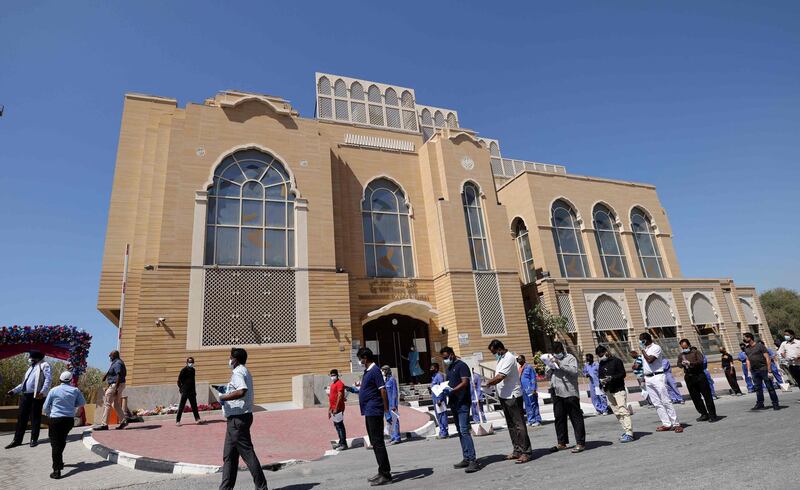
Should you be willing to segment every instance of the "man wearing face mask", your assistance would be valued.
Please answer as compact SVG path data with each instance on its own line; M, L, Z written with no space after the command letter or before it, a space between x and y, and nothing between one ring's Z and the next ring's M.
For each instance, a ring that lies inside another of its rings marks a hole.
M40 431L42 411L46 396L51 384L51 369L48 363L44 361L44 355L38 351L30 351L28 359L28 368L21 383L7 392L7 395L21 394L19 409L15 432L12 442L4 448L8 449L20 446L29 420L31 421L31 434L30 447L37 447Z
M494 377L486 382L486 386L496 386L497 394L501 404L507 425L508 430L513 446L513 452L506 457L507 460L516 460L516 463L525 463L531 460L532 454L531 445L525 422L523 402L521 395L519 374L515 355L506 349L501 341L493 339L488 347L497 361Z
M381 369L383 375L389 406L389 410L385 415L386 422L390 430L390 446L401 442L399 414L399 387L396 380L392 375L390 366L384 365Z
M454 354L454 350L447 346L440 350L447 372L447 379L448 385L443 394L448 396L448 404L455 421L463 456L463 460L453 466L457 469L464 468L466 473L472 473L479 470L474 444L470 430L470 409L471 401L469 387L471 380L470 368Z
M747 357L747 365L752 377L754 386L756 390L756 404L752 410L760 410L765 408L763 391L764 385L767 388L772 404L774 410L780 410L778 397L773 384L773 376L771 372L771 360L767 350L763 345L756 343L752 333L748 332L743 334L743 339L746 345L745 349L745 353Z
M182 414L187 400L189 401L194 417L196 424L204 424L200 418L197 406L196 393L196 387L194 361L193 357L188 357L186 364L180 371L177 383L181 395L176 418L176 425L180 427Z
M102 379L108 385L103 397L104 409L101 426L94 427L94 430L108 430L108 422L112 408L116 413L118 418L119 424L116 429L120 430L125 428L129 424L122 409L122 394L125 388L126 378L127 373L125 364L121 359L118 351L114 350L109 353L109 359L111 364L108 370L104 375Z
M736 377L736 373L734 365L734 359L727 351L724 347L720 347L721 359L721 365L732 391L734 392L735 396L743 396Z
M745 352L746 345L742 342L740 345L740 352L737 357L742 364L742 368L743 376L745 380L748 392L749 393L754 393L755 389L747 364L747 356Z
M627 395L624 383L624 379L626 375L625 367L622 361L609 353L606 347L601 345L596 348L595 352L599 359L598 376L600 384L606 394L609 406L623 428L623 433L618 441L625 443L634 441L634 436L631 417L627 402Z
M361 364L365 369L360 386L358 390L360 410L365 419L365 423L369 440L378 465L378 473L368 480L371 486L378 486L392 483L392 477L390 464L383 436L384 418L385 414L389 412L389 404L383 377L375 362L375 357L370 348L361 347L356 354Z
M443 439L449 437L449 427L448 422L446 397L444 396L437 397L431 393L432 399L434 406L434 412L439 429L439 432L437 438ZM432 363L430 372L432 376L431 386L435 386L444 382L445 380L444 376L440 371L439 363Z
M338 445L333 449L338 450L343 450L347 449L346 435L346 431L344 423L345 399L344 393L345 389L344 383L339 378L339 374L337 369L331 369L330 374L331 384L329 390L329 405L328 418L332 420L339 438Z
M639 337L642 354L642 367L649 399L654 406L663 425L656 428L657 432L672 431L682 434L683 428L679 422L671 400L667 391L665 377L663 369L663 352L660 346L653 342L650 333L644 332Z
M684 379L692 401L696 409L701 416L697 420L698 422L703 421L715 422L719 420L717 416L713 396L704 371L704 363L705 357L697 348L692 347L688 339L681 339L679 343L682 350L678 357L677 362L684 370Z
M252 441L250 431L253 421L253 401L254 397L252 377L245 365L248 357L246 350L242 348L232 348L228 364L232 371L229 383L225 386L220 386L218 390L221 394L219 398L222 403L223 414L226 418L227 426L223 454L223 472L222 481L219 488L222 490L234 488L238 474L239 458L243 459L251 474L256 490L267 490L267 483L259 460L255 452Z
M787 364L788 370L794 380L796 385L800 387L800 342L795 337L794 330L788 329L784 331L784 340L781 344L778 350L778 354Z
M582 410L580 404L578 382L578 361L572 354L566 353L563 344L559 342L553 342L552 346L553 356L551 364L546 367L545 376L550 382L557 439L557 445L551 448L552 453L568 448L569 439L567 425L567 418L571 421L577 445L572 449L572 453L579 453L585 450L585 429Z

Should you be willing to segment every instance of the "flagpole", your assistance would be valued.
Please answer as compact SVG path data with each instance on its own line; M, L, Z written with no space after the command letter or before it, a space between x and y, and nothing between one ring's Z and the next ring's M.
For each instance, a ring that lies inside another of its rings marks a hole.
M123 272L120 306L120 311L119 315L118 328L117 351L119 351L120 347L124 315L125 299L127 284L128 269L129 259L130 245L126 244L124 259Z

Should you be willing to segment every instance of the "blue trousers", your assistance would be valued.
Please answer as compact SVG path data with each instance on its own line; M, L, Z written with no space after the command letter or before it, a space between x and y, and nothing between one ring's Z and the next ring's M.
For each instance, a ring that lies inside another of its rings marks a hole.
M772 372L774 377L775 385L776 388L779 388L779 385L783 383L783 379L780 370L778 366L774 361L773 363L771 363Z
M768 378L768 373L766 368L752 371L752 376L756 391L757 405L762 406L764 405L764 401L763 388L766 386L771 401L773 406L777 406L779 402L777 394L773 385Z
M527 418L527 424L532 424L536 422L541 423L542 419L540 414L538 400L538 393L532 395L528 393L523 393L523 400L526 414Z
M710 389L712 397L715 398L717 397L715 390L715 385L713 379L710 374L708 370L704 370L705 375L707 379Z
M476 461L476 453L470 430L470 406L465 404L457 406L451 406L451 410L454 414L454 418L456 419L456 427L458 434L464 460L469 461Z
M391 429L391 441L401 441L400 433L399 418L395 418L394 424L392 424L392 415L391 417L392 409L385 415L386 422L390 425ZM398 409L394 409L395 411Z
M755 391L755 387L754 386L753 381L748 371L747 364L743 362L742 367L743 377L744 377L747 387L748 392L751 393Z
M667 389L670 398L673 403L684 403L684 399L677 386L676 380L672 374L668 372L665 372L665 377Z
M446 410L441 413L435 414L439 428L439 436L444 437L449 436L448 419Z

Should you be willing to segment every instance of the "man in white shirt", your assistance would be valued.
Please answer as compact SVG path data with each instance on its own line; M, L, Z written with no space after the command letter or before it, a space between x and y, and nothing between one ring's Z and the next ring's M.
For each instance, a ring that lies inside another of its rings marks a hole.
M516 360L517 356L506 349L501 341L496 339L491 341L488 347L497 361L494 378L486 382L486 386L495 386L505 417L509 434L513 445L513 452L506 457L507 460L515 459L517 463L525 463L531 460L532 454L531 445L525 421L523 402L518 369Z
M8 391L7 395L21 394L18 416L14 438L4 449L8 449L22 445L22 440L30 418L31 424L31 434L30 447L37 447L41 423L42 410L46 396L51 384L51 369L48 363L44 361L44 355L38 351L30 351L28 361L29 365L22 382L14 388Z
M253 422L253 382L249 371L245 366L247 359L247 353L245 349L239 348L232 348L228 365L232 370L231 378L226 387L219 390L222 394L219 398L222 403L223 413L227 420L227 428L223 454L223 475L220 489L231 489L235 487L238 471L239 457L241 456L253 477L255 488L259 490L267 490L267 483L261 465L255 453L250 433L250 429Z
M653 404L662 423L663 424L655 429L660 432L671 431L678 433L684 432L682 426L679 422L667 389L664 371L664 359L661 347L653 342L650 334L646 332L639 336L640 344L642 351L642 365L646 388L650 402Z
M784 340L781 344L778 350L778 355L782 361L785 361L788 370L794 379L795 383L800 387L800 342L795 337L794 331L790 329L786 329L784 332Z

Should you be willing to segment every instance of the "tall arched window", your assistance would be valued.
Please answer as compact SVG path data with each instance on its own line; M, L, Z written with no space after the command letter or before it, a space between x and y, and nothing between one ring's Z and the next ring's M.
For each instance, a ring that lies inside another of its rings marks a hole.
M462 200L466 225L473 270L483 271L491 269L491 264L489 255L487 234L485 229L481 204L480 199L480 191L476 184L468 181L464 186L462 193Z
M236 152L224 159L214 172L213 184L208 192L207 222L205 252L205 264L294 267L294 196L291 191L290 179L283 165L269 154L256 150L244 150Z
M528 284L534 281L536 277L535 268L530 245L527 227L522 219L517 219L513 227L514 239L516 243L521 263L521 277L524 284Z
M631 226L635 241L639 258L645 278L663 278L665 275L663 264L655 238L655 234L652 223L650 219L641 208L634 208L631 213Z
M404 192L396 183L384 178L380 178L373 181L367 186L362 207L366 267L367 275L371 277L414 277L413 255L410 231L409 209Z
M581 232L576 215L572 207L561 199L553 203L551 213L552 231L562 277L590 277L587 259L581 237Z
M628 277L628 270L625 256L622 249L619 233L615 224L616 221L610 209L604 205L599 204L595 206L593 214L593 222L595 230L597 243L603 268L604 273L606 277L612 277L623 278Z

